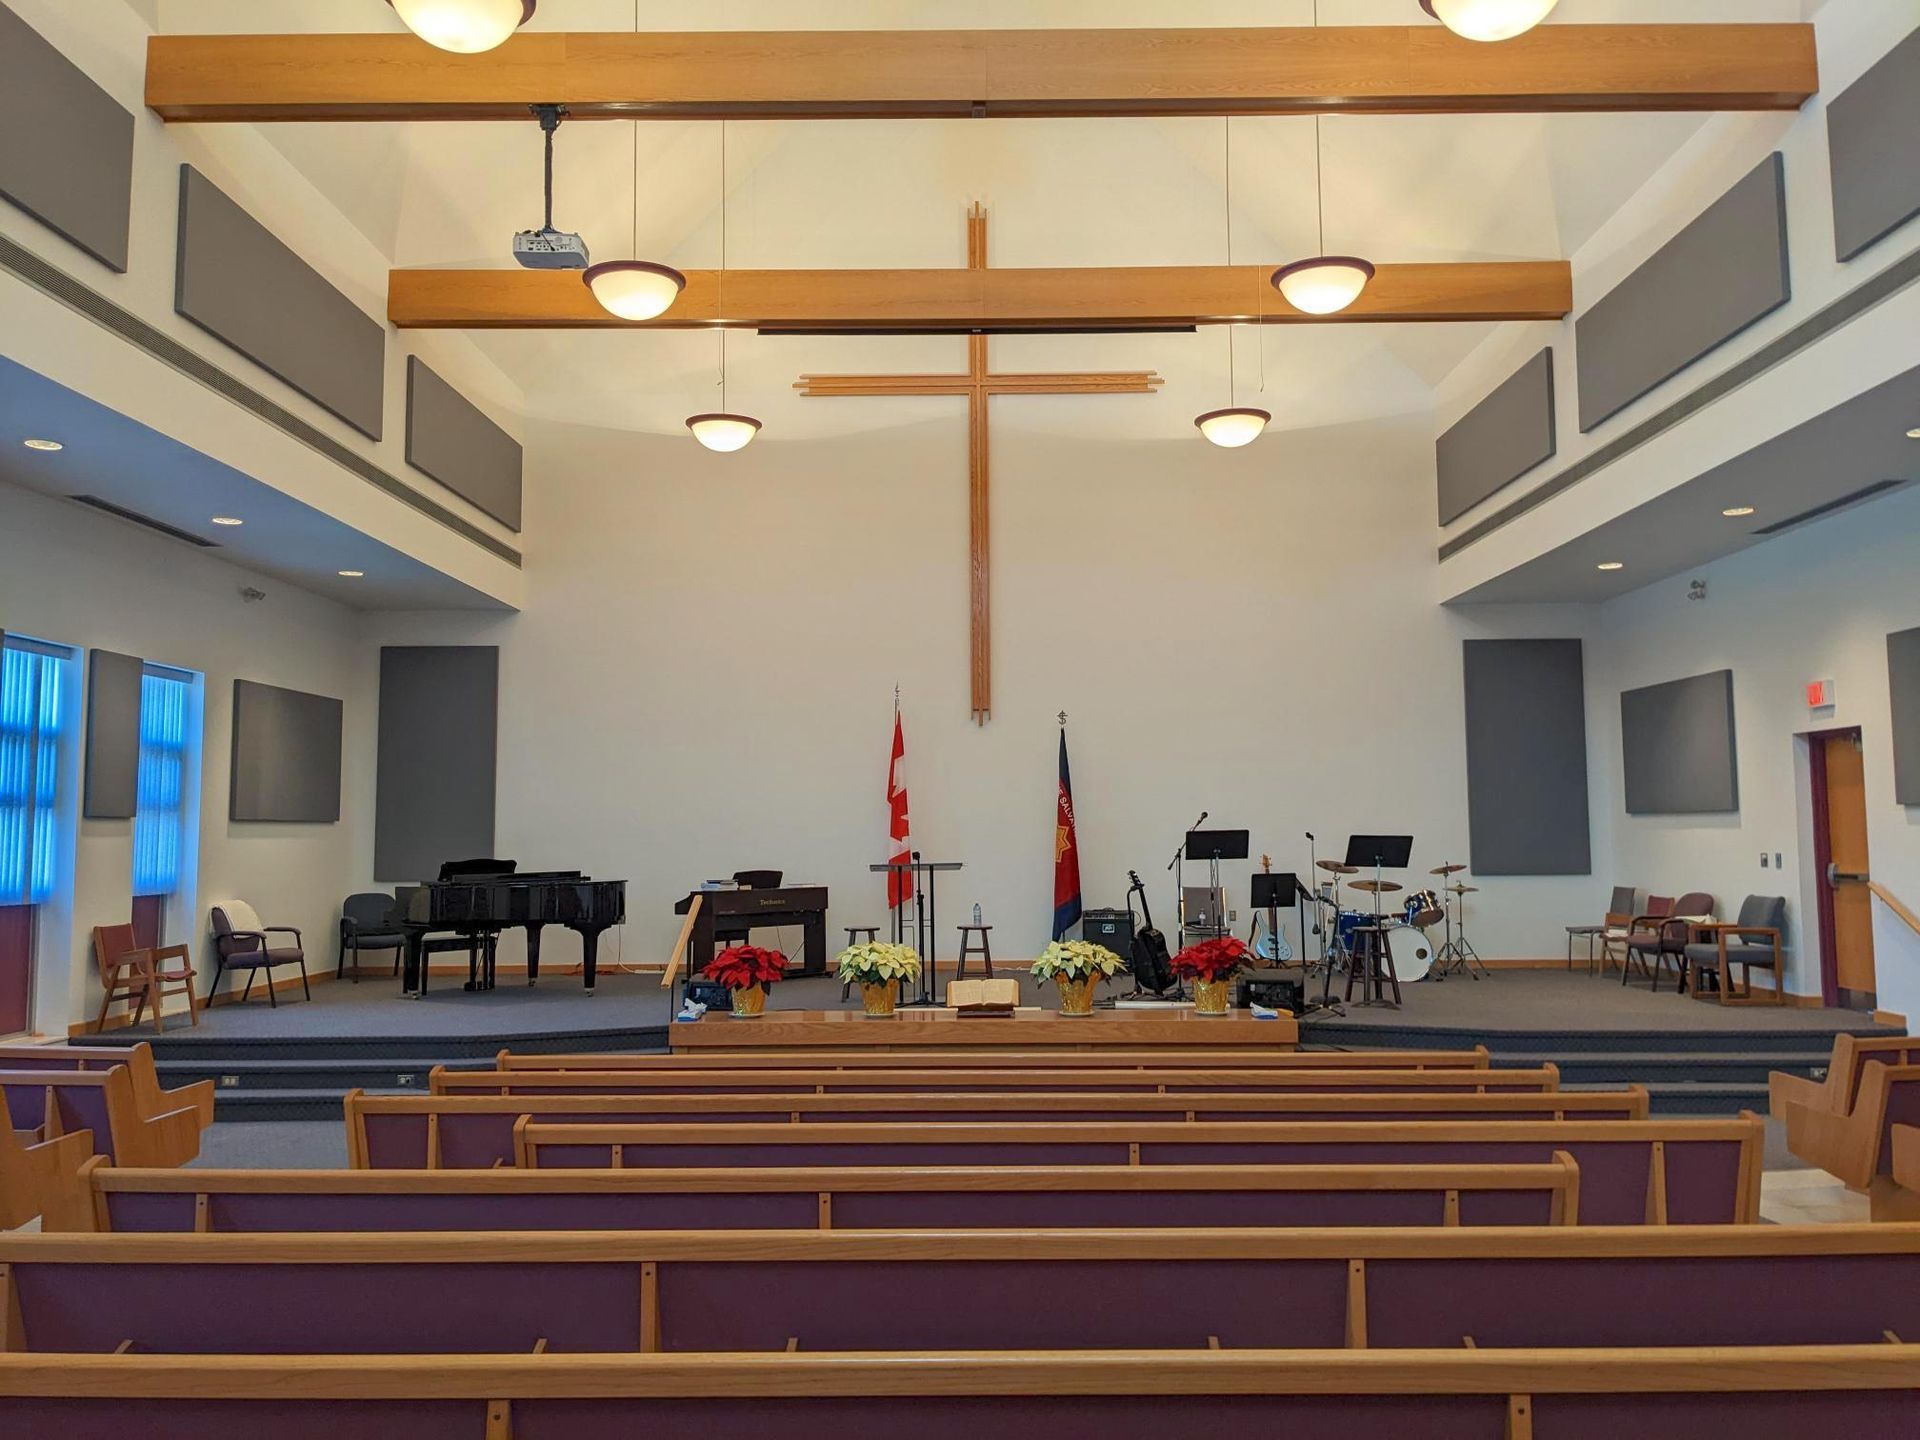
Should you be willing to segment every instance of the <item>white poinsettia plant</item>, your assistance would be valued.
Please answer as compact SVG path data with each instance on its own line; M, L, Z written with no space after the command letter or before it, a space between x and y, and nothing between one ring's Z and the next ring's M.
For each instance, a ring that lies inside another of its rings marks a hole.
M1072 981L1092 979L1098 981L1110 978L1125 968L1125 963L1119 955L1103 946L1087 941L1055 941L1048 945L1032 967L1032 974L1043 982L1062 978Z
M886 943L873 943L852 946L840 952L836 958L836 975L841 981L862 985L887 984L902 981L912 982L920 977L921 960L911 946Z

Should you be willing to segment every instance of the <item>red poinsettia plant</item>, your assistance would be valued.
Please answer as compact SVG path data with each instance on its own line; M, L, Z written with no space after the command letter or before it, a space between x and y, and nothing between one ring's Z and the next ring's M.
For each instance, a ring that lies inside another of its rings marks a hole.
M748 945L739 945L724 949L703 970L705 977L719 982L734 991L769 986L783 979L788 959L782 951Z
M1251 955L1244 943L1232 936L1220 936L1191 944L1174 956L1171 963L1176 974L1184 978L1211 982L1221 980L1246 966Z

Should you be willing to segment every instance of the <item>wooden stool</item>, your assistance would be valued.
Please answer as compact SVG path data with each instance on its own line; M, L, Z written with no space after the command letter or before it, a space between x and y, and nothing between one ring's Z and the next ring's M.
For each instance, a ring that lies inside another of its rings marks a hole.
M965 979L967 958L972 954L978 954L984 963L985 977L991 979L994 975L990 946L991 925L964 924L958 927L962 939L955 974L956 979ZM974 939L977 935L979 945L974 949Z
M857 937L863 934L866 938L865 943L872 944L877 942L877 926L845 926L847 938L847 947L852 948L856 943Z
M1388 925L1384 922L1368 923L1356 927L1353 937L1355 944L1351 956L1345 998L1351 1001L1355 984L1360 986L1362 1007L1385 1003L1385 989L1390 984L1393 997L1391 1004L1398 1009L1402 1003L1400 985L1387 939Z

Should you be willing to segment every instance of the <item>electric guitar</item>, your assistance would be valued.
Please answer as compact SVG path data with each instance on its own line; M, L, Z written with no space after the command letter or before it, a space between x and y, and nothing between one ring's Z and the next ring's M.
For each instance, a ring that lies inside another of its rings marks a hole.
M1295 958L1285 928L1277 923L1277 912L1271 909L1266 912L1266 933L1260 935L1251 947L1256 958L1269 964L1283 965L1291 962ZM1261 860L1263 873L1271 873L1271 857L1263 853ZM1259 927L1260 917L1256 914L1255 927Z

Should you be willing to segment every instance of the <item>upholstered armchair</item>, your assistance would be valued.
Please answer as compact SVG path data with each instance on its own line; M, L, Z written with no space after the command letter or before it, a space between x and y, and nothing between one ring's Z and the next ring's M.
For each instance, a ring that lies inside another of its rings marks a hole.
M216 966L206 995L210 1002L226 969L245 969L249 977L240 997L245 1002L258 971L268 971L267 990L270 1006L278 1008L270 971L286 964L298 967L305 996L311 1000L301 932L295 927L263 925L255 908L243 901L228 901L212 908L211 919ZM292 944L274 944L270 937L276 935L292 936Z
M351 895L343 903L336 979L344 976L348 953L352 952L355 965L353 980L357 985L359 977L359 955L362 950L393 951L393 973L399 973L406 942L405 937L394 917L395 897L383 892L368 892Z
M1665 916L1647 915L1635 918L1627 944L1630 952L1642 960L1651 972L1651 988L1657 992L1663 967L1670 962L1677 970L1679 992L1685 994L1687 987L1687 965L1686 948L1698 928L1714 921L1714 897L1703 892L1690 892L1677 899Z
M1643 912L1636 915L1630 915L1624 923L1625 935L1617 942L1621 963L1623 987L1631 979L1636 965L1643 977L1651 977L1652 972L1648 956L1657 952L1660 923L1673 912L1673 897L1649 895Z
M1787 898L1776 896L1747 896L1734 923L1693 926L1693 941L1685 947L1685 959L1695 972L1716 972L1720 1004L1758 1004L1753 994L1751 971L1755 965L1772 971L1771 1003L1784 1004L1784 980L1782 970L1782 949L1786 920ZM1730 971L1735 964L1742 968L1742 988L1735 994Z

